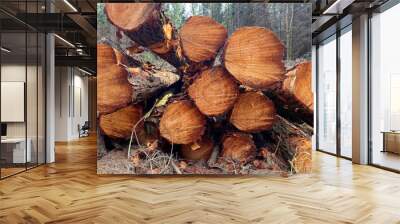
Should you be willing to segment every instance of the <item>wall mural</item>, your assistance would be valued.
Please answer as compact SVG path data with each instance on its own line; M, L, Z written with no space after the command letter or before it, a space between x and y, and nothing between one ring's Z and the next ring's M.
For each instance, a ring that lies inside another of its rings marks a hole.
M97 109L98 113L98 158L97 169L99 174L221 174L280 175L284 176L311 171L311 142L313 119L313 97L311 79L311 4L224 3L103 3L98 5L97 79L98 85Z

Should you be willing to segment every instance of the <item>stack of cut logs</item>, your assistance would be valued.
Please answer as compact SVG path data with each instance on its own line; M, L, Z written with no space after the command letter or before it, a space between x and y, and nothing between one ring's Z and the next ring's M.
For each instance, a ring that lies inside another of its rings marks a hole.
M139 144L149 144L153 141L165 141L167 145L175 144L174 152L181 159L187 161L210 160L213 154L218 157L215 161L230 160L242 165L251 164L258 169L273 169L296 172L309 172L311 167L311 146L310 139L312 131L313 97L311 86L311 63L304 60L287 71L283 62L284 46L274 33L268 29L254 26L241 27L228 37L226 28L211 18L204 16L191 16L178 32L164 14L160 3L107 3L104 10L109 22L134 43L129 51L136 47L152 52L176 68L176 71L167 71L136 59L125 49L119 49L111 44L99 43L97 47L98 61L98 105L99 125L101 134L112 140L130 140L134 129ZM157 128L150 133L144 125L149 119ZM164 105L159 102L172 92ZM276 161L273 166L265 161Z

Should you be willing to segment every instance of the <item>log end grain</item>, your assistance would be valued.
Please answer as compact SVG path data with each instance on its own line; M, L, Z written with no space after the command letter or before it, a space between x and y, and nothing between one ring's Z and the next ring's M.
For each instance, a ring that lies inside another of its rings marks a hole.
M249 132L257 132L271 129L276 121L276 110L274 104L270 99L265 96L260 92L251 91L241 94L238 99L233 108L230 118L230 122L237 128L242 131Z
M132 130L135 124L141 119L142 115L142 107L139 105L130 105L111 113L100 116L99 122L99 126L102 132L106 135L111 138L118 139L128 139L131 135ZM136 126L138 134L142 128L142 127L140 124Z
M237 132L233 133L231 133L224 136L222 146L223 144L222 157L228 159L232 159L236 161L245 162L249 160L254 155L256 151L256 147L253 140L251 135Z
M219 66L203 71L200 75L192 84L188 89L189 95L194 101L196 105L202 113L209 116L213 116L220 115L226 112L231 109L237 98L239 94L239 90L238 85L235 81L223 67Z
M168 105L166 109L161 118L159 127L161 136L168 140L172 143L179 144L189 144L194 142L200 139L204 132L205 128L206 120L204 116L197 108L194 104L187 100L183 100L179 101L176 101Z
M201 141L190 144L184 145L182 145L181 149L181 153L184 158L188 160L192 160L196 161L199 160L203 160L207 161L210 157L212 153L214 144L213 143L211 139L207 137L203 137Z
M135 4L129 3L106 3L104 8L106 16L111 23L121 30L126 31L134 31L140 28L143 24L152 20L152 17L156 17L157 13L160 8L160 3L133 3Z
M286 75L287 77L284 81L282 86L283 90L288 92L293 95L296 99L298 101L305 106L308 110L313 111L313 103L312 80L312 67L311 62L304 62L299 64L293 69L289 71Z
M217 22L211 18L206 16L191 16L182 27L180 31L180 35L183 51L186 57L192 61L196 62L200 62L212 59L217 55L218 51L223 45L227 36L227 31L225 27Z
M97 103L98 113L103 114L110 113L129 104L132 100L132 96L133 92L132 87L128 81L128 75L127 71L117 64L117 59L113 49L109 46L105 44L97 44Z
M282 43L274 33L268 29L260 27L243 27L238 29L229 37L224 50L223 59L226 69L239 81L244 85L258 89L263 89L275 83L283 80L285 71L285 68L283 63L284 47Z

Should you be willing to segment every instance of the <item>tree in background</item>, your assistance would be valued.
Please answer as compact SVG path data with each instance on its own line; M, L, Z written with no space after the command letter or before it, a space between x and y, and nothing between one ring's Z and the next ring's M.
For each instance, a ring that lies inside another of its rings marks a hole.
M179 29L183 24L186 20L188 16L187 17L186 8L186 7L189 6L184 3L167 3L164 5L164 9L166 16L172 20L177 29Z
M224 25L227 29L230 36L238 27L245 26L259 26L268 28L277 34L279 38L284 44L286 48L285 59L290 61L299 58L311 59L311 54L310 50L311 42L311 5L300 3L209 3L164 3L163 8L165 13L172 21L176 29L179 29L190 16L195 15L200 15L209 16ZM104 15L102 4L98 4L98 24L107 22ZM113 26L109 26L111 31ZM103 33L107 31L99 31Z

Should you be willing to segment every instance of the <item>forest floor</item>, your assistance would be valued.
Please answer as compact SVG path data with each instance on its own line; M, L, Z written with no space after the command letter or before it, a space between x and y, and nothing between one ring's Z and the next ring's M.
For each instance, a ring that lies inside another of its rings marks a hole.
M132 162L127 159L127 150L122 150L114 149L105 155L97 161L97 173L100 174L135 174L135 170L133 166Z
M171 174L196 175L202 175L206 174L211 175L233 175L231 174L263 176L267 175L278 176L290 176L290 173L268 168L260 169L255 167L253 163L243 164L235 164L233 161L219 160L215 163L209 164L204 161L195 161L179 160L173 157L166 156L167 154L160 153L157 155L153 156L149 154L150 158L143 158L135 159L135 155L144 151L137 148L132 150L133 152L131 159L128 159L128 149L113 149L97 160L97 174L135 174L139 175L156 174L173 175ZM149 163L153 163L150 167Z

